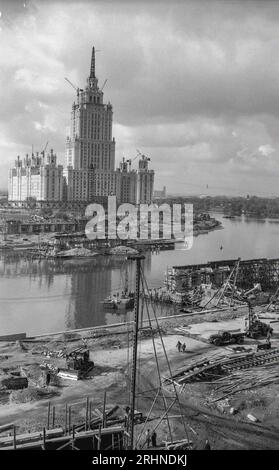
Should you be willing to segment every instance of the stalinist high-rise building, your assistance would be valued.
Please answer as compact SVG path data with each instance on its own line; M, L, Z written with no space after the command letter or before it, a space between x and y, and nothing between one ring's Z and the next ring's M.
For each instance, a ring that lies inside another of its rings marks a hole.
M72 107L70 133L66 142L66 166L64 173L66 184L66 197L68 201L92 202L114 194L119 202L129 202L133 204L143 202L150 203L152 199L154 179L154 171L148 169L148 159L142 155L138 170L132 170L128 160L126 164L120 164L120 168L115 170L115 141L112 135L113 113L112 104L104 102L103 90L99 88L95 68L95 50L93 46L92 52L90 70L85 89L77 89L77 95Z
M77 100L72 107L71 118L70 135L67 139L66 148L66 164L76 170L101 170L110 171L115 169L115 142L112 136L112 127L113 111L110 103L105 104L103 101L103 93L98 84L98 80L95 74L95 51L93 46L92 52L90 72L85 89L77 89Z
M90 71L85 89L77 89L77 93L76 102L73 103L71 117L70 136L67 137L66 146L66 166L64 173L67 186L66 196L68 201L91 202L97 198L110 195L114 195L119 199L120 185L120 177L119 172L115 172L115 141L112 135L112 125L113 115L112 104L103 102L103 92L98 85L98 80L95 73L95 50L93 46L92 53Z
M131 169L131 160L123 159L119 168L115 169L115 141L112 134L113 114L112 104L104 102L104 94L98 83L95 70L95 50L93 46L89 75L84 89L76 89L76 98L72 106L71 114L70 131L66 141L66 164L63 170L62 165L56 165L56 158L51 160L51 168L40 169L46 165L43 152L39 163L33 162L34 158L28 161L22 171L22 162L18 159L14 168L10 170L9 185L9 200L17 205L24 205L30 196L36 201L38 206L46 205L51 206L54 201L68 208L75 207L82 209L91 202L105 202L108 196L116 196L118 203L127 202L134 204L152 203L154 179L154 171L148 168L150 159L143 155L139 156L138 170ZM38 171L47 177L35 180ZM24 177L26 172L32 174L33 180Z

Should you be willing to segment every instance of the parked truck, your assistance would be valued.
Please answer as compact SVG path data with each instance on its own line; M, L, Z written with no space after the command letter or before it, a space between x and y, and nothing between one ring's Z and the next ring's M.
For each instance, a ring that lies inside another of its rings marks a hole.
M246 335L242 332L232 332L224 330L219 330L217 333L213 334L209 337L209 342L214 345L219 346L227 344L235 344L233 343L242 344L244 341L244 337Z

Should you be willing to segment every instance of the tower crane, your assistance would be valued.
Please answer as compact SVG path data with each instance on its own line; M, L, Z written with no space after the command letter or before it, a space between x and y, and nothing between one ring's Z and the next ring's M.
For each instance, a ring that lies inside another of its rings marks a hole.
M132 159L127 160L129 163L131 167L132 162L138 158L143 157L145 157L148 161L152 160L148 157L147 157L143 154L137 149L137 155Z
M45 153L48 146L49 142L47 141L44 148L41 152L41 154L43 157L44 158L45 157Z
M77 94L79 94L79 91L83 91L81 89L76 86L66 77L64 77L67 82L77 91Z
M45 146L43 150L43 152L44 154L48 146L49 142L47 141Z
M133 160L140 157L144 157L145 158L149 161L151 160L150 157L146 157L146 155L142 154L137 148L137 154L135 158Z

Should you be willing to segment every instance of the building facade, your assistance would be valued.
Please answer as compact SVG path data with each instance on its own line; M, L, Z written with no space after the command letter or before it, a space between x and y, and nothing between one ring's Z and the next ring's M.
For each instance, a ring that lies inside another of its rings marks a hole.
M137 191L136 202L138 204L146 204L144 203L151 204L153 196L154 180L154 170L149 170L148 166L149 158L143 155L139 161L139 166L137 172L137 186L136 193Z
M18 156L14 167L9 170L9 181L8 200L19 204L20 205L26 201L34 200L35 201L41 201L58 202L63 199L63 166L57 164L57 158L52 149L46 158L43 151L39 156L39 152L30 156L27 154L23 160Z
M126 160L123 158L122 162L120 162L119 170L120 178L120 199L122 203L127 203L136 204L137 200L137 175L136 171L131 169L131 160Z

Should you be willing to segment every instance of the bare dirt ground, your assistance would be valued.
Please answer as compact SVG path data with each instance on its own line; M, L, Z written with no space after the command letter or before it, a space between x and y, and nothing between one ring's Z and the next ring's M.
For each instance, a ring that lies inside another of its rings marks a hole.
M19 371L22 367L29 377L29 386L26 390L9 392L5 390L0 391L0 424L14 422L18 427L19 432L38 430L45 426L47 421L47 405L49 401L55 408L56 426L64 426L65 416L65 404L82 403L73 408L73 419L76 423L84 421L86 396L91 398L94 407L102 406L104 394L106 390L108 406L117 404L123 407L128 404L129 387L127 379L131 362L131 349L127 342L128 333L122 330L103 336L101 330L98 337L90 331L85 332L86 340L95 364L94 368L86 379L78 381L62 380L51 386L45 386L42 372L39 366L43 361L63 367L65 363L64 358L46 357L42 353L47 350L58 351L64 348L69 351L82 344L82 333L48 338L38 338L24 342L0 343L0 377L12 371ZM188 436L195 448L202 448L207 437L213 449L275 449L279 447L279 386L275 384L235 394L231 398L222 409L216 406L208 406L208 398L212 393L212 384L197 382L188 385L183 393L179 394L181 409L185 418L185 430L180 414L179 406L175 404L169 412L171 433L177 440ZM231 321L244 322L243 312L223 312L218 315L213 314L167 320L162 323L164 343L172 371L177 371L191 360L203 357L222 355L232 353L227 348L221 347L217 348L197 338L182 336L174 329L178 326L192 325L192 330L198 329L195 325L206 321L211 320L212 329L218 328L219 320L231 325ZM143 337L139 346L138 389L136 408L147 415L154 399L159 382L151 337ZM162 377L170 376L159 335L154 337ZM165 411L162 397L154 407L148 427L153 428ZM165 418L157 430L159 442L168 439L170 431ZM179 353L176 348L177 339L187 344L186 353ZM167 388L166 395L167 404L172 402L173 390ZM257 423L248 422L247 416L250 412L259 419ZM255 349L255 341L246 340L244 344ZM279 344L276 333L271 345L278 348ZM234 415L230 415L228 409L233 406L238 412ZM142 429L140 424L137 428L137 434Z

